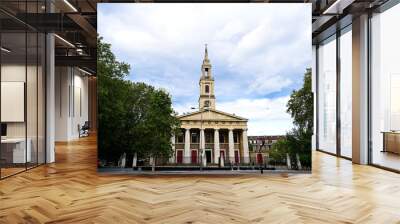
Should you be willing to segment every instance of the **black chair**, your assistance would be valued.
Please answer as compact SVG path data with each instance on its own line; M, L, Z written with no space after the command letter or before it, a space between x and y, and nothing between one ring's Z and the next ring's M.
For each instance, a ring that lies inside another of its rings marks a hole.
M89 126L89 121L85 121L84 125L81 128L79 124L78 126L79 132L79 138L83 137L87 137L89 134L90 124Z

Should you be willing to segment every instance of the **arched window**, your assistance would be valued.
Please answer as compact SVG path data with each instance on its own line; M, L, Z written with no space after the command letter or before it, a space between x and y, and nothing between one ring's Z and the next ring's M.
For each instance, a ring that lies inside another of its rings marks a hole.
M206 85L205 88L205 92L208 93L209 93L209 85Z

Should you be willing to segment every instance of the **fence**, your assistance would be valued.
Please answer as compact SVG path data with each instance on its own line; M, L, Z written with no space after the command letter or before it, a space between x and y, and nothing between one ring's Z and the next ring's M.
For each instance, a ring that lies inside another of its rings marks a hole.
M137 158L134 163L133 160L129 161L130 156L128 156L126 161L122 167L132 167L140 169L148 169L153 167L153 162L157 170L161 170L165 169L172 170L178 170L215 169L254 169L277 170L299 170L306 171L311 170L312 167L302 166L298 156L295 155L280 159L274 159L264 156L261 158L256 156L243 158L244 157L230 157L226 156L217 160L210 156L204 155L203 157L199 156L181 157L174 158L160 157L154 159L152 158Z

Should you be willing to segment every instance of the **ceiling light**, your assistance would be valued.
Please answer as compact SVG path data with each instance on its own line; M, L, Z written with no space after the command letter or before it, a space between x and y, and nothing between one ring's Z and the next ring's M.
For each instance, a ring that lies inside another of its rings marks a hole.
M7 53L10 53L12 51L6 48L2 47L1 46L1 51L3 51Z
M78 11L68 0L64 0L65 4L67 4L74 12L78 12Z
M324 11L322 14L326 15L329 14L342 14L344 9L353 3L356 0L337 0L325 10Z
M75 48L75 45L74 45L70 42L60 36L56 34L53 35L65 43L73 48Z
M79 70L84 73L90 76L93 75L87 71L82 69L78 67L78 71Z

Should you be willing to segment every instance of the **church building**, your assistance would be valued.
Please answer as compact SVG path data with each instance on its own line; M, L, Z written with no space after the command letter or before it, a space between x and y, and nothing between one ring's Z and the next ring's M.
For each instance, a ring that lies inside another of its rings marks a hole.
M201 74L199 82L199 94L198 107L196 111L177 116L181 123L181 132L172 138L174 154L170 162L180 164L199 164L200 162L207 165L218 164L229 164L249 163L249 154L247 132L247 123L248 119L217 110L216 98L214 90L215 86L211 63L208 57L207 44L206 46L204 59L201 68Z

